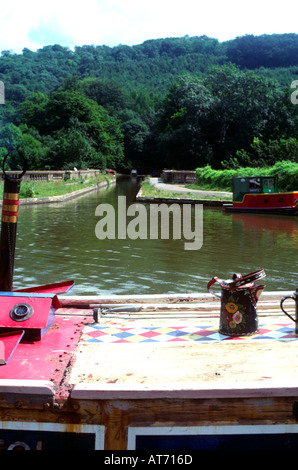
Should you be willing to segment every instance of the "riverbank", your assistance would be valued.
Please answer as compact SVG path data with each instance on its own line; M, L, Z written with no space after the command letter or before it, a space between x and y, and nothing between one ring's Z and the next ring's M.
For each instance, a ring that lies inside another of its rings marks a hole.
M193 203L191 204L200 203L206 205L219 206L232 201L232 192L224 191L218 191L190 189L183 185L179 185L167 183L163 183L161 178L149 178L148 182L144 182L135 199L140 202L161 202L170 203L174 202L185 203Z
M26 191L22 192L22 185L26 186L26 183L22 183L19 203L21 205L26 205L45 204L66 202L79 197L96 190L108 188L112 184L116 184L116 177L114 176L103 175L101 180L97 178L80 182L76 182L66 183L61 181L50 183L50 187L47 187L48 183L46 182L30 182L30 188L32 192L32 197L24 197L24 193L26 196ZM42 186L44 190L35 193L34 189L38 184L40 189ZM1 189L1 194L0 207L3 203L2 198L3 190L3 186ZM52 195L47 195L39 196L39 192L46 194L54 193ZM62 195L58 193L62 191ZM79 187L81 189L75 189Z

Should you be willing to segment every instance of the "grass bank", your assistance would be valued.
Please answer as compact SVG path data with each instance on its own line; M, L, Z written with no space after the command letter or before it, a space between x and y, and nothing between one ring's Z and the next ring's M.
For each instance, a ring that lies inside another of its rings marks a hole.
M211 190L219 190L232 191L232 177L251 176L272 176L278 175L279 179L279 191L292 191L297 190L298 172L298 163L287 161L280 162L277 162L273 167L255 168L249 167L230 170L214 170L208 165L205 167L196 169L197 184L188 185L187 187L192 189Z
M38 198L60 196L68 194L82 189L87 188L105 181L109 182L111 176L102 174L87 180L81 179L50 181L24 181L21 183L20 194L20 199L29 198ZM2 200L3 194L4 185L2 182L0 185L0 195Z

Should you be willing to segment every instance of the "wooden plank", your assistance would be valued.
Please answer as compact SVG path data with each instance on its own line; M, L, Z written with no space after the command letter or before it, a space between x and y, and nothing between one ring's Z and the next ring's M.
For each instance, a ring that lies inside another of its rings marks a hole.
M214 381L209 383L203 382L198 384L190 383L186 383L182 384L181 382L173 383L171 390L166 384L151 384L149 388L141 384L124 384L126 383L119 384L97 383L79 383L75 385L71 392L71 398L77 400L112 400L179 399L214 399L227 398L232 399L236 398L285 397L297 397L298 393L298 386L297 381L292 381L280 383L279 381L267 383L251 381L249 382L234 382L221 383Z
M219 302L219 299L210 293L201 293L188 293L166 294L147 294L107 295L90 296L86 295L82 296L60 295L59 299L62 305L70 304L73 300L73 305L78 304L88 305L91 303L129 303L144 302L142 303L151 302L207 302L205 301L214 302ZM280 299L287 295L292 295L293 291L264 291L261 297L261 301L276 300Z
M293 395L297 394L296 381L290 383L288 378L295 377L297 366L298 342L264 341L250 341L246 339L235 339L224 342L215 343L177 342L139 344L136 340L135 344L102 344L82 342L78 345L76 359L69 381L74 386L73 393L100 397L103 399L109 396L117 397L154 396L186 396L190 397L215 396L250 396L254 393L258 396L283 393ZM177 295L149 299L153 303L140 303L140 311L123 312L109 311L100 317L99 325L103 327L128 328L157 327L204 325L213 326L216 332L219 325L220 301L212 296L196 295L190 298L185 295L178 295L183 302L177 302ZM274 293L267 294L259 303L258 314L260 322L271 324L288 324L290 332L295 326L280 312L279 301L286 293ZM148 300L148 296L140 296L139 301Z
M76 359L70 378L75 393L85 387L92 394L97 390L104 397L108 394L118 393L131 390L132 393L146 392L153 395L157 392L179 396L181 392L195 396L202 394L227 394L240 396L250 394L253 389L251 384L255 383L256 395L263 394L262 386L266 392L270 389L272 393L283 393L284 384L288 393L298 394L296 379L298 368L298 340L286 341L272 340L252 339L254 337L233 338L217 342L176 341L140 343L136 335L130 344L85 342L83 333L82 340L77 348ZM132 330L137 332L139 328L150 327L159 328L158 332L168 334L170 327L189 327L194 326L198 329L204 324L216 333L218 329L219 315L198 315L190 316L189 312L174 312L150 314L139 312L132 314L111 314L100 319L99 327L114 329ZM293 333L294 325L276 309L265 311L262 320L273 328L287 324L287 333Z
M54 396L54 385L51 381L33 380L29 380L7 379L0 379L0 394L20 394L20 395L24 394Z
M175 427L184 427L195 431L195 426L205 426L213 428L217 426L245 426L268 425L272 426L287 425L294 433L297 427L297 422L293 414L293 406L294 400L292 396L270 397L230 398L168 398L106 399L72 399L73 403L79 408L81 420L105 425L105 450L126 450L128 443L128 429L134 427L144 427L148 430L158 427L165 429Z
M202 384L209 384L209 391L215 381L225 389L227 383L242 383L242 388L246 388L246 383L255 382L257 390L260 383L272 384L272 388L276 388L276 383L280 383L280 389L292 376L295 385L295 377L298 377L298 359L297 342L275 342L274 346L265 342L232 343L202 344L191 344L175 346L143 344L138 346L118 344L91 344L79 346L76 363L71 373L70 381L74 386L78 383L96 383L99 388L103 385L110 384L113 391L113 384L130 385L132 390L137 385L143 385L144 390L149 391L157 384L166 390L176 391L179 383L186 389L197 390L207 387Z

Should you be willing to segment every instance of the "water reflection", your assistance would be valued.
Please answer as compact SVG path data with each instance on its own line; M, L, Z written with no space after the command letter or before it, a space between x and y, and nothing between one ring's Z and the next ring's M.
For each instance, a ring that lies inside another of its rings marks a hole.
M112 204L117 208L118 195L127 195L127 205L133 202L139 185L126 178L108 190L90 194L74 201L58 205L36 206L21 206L18 227L14 281L14 289L73 279L76 284L70 293L74 295L87 294L141 294L191 292L206 292L206 284L214 275L227 279L234 272L248 273L263 267L267 275L265 280L266 290L295 290L297 282L297 248L298 226L297 218L244 214L223 214L219 208L204 208L204 236L202 249L195 251L185 251L183 240L98 240L95 235L95 227L99 217L94 216L97 205L104 202Z

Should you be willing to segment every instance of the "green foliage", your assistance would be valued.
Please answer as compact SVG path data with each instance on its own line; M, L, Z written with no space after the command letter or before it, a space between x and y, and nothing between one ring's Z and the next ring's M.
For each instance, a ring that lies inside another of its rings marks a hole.
M178 75L186 73L199 74L204 73L211 65L222 65L231 62L243 68L257 69L261 67L272 69L273 73L280 68L294 67L298 65L298 34L275 34L258 36L248 35L221 43L216 39L205 36L195 37L168 38L146 41L140 45L132 46L120 45L116 47L100 46L92 46L88 45L76 47L74 51L56 44L43 47L35 53L24 47L22 54L15 54L3 50L0 59L0 79L6 83L6 99L15 103L20 103L33 92L39 92L47 94L60 86L70 77L76 77L80 80L95 78L121 86L126 92L141 88L165 92Z
M298 34L278 35L246 36L221 43L216 39L205 36L150 40L135 46L81 46L72 51L57 44L46 46L33 53L26 47L20 55L3 50L0 59L0 78L5 84L5 106L0 106L0 161L8 152L23 153L29 161L31 169L40 169L100 166L111 166L125 171L135 166L139 172L170 167L190 169L207 164L220 169L222 161L227 167L271 165L280 160L289 159L296 161L297 109L290 101L290 84L298 75Z
M232 191L232 178L237 176L237 170L217 170L213 169L210 165L206 165L205 167L201 167L196 169L196 176L197 184L200 188L205 189L215 189L213 190L219 189L227 191Z
M127 108L129 103L129 99L128 95L125 91L119 84L119 83L108 80L104 80L93 78L85 78L81 83L81 88L84 94L89 98L95 101L97 104L102 106L106 109L112 114L116 114L119 110Z
M54 168L58 169L73 166L80 168L89 167L101 167L105 165L113 166L121 161L123 157L122 134L117 120L109 115L106 110L77 90L67 89L51 93L48 98L41 94L34 94L23 103L23 122L28 126L34 126L40 136L40 142L46 143L47 151L42 163L47 164L49 168Z
M90 187L96 184L100 183L104 181L109 184L109 179L106 175L102 174L87 179L81 178L83 177L71 179L71 183L69 183L70 179L66 178L62 180L48 181L23 181L21 185L20 192L20 199L25 198L48 197L65 195L75 191ZM0 192L3 191L3 186L0 185Z
M171 88L162 104L158 125L160 157L166 167L172 167L188 169L208 163L215 168L219 168L222 160L233 161L239 149L248 150L255 137L268 139L278 131L282 137L290 138L295 129L294 123L297 117L292 114L293 110L288 110L285 95L281 91L277 82L256 74L252 71L246 72L240 70L235 66L230 64L219 67L215 66L200 78L192 75L186 75L179 79Z
M279 189L282 191L290 191L297 190L298 172L298 163L287 161L278 162L271 167L262 168L261 171L253 167L244 167L236 169L230 169L220 170L212 169L210 165L206 165L205 167L196 169L196 177L198 186L204 189L212 189L216 190L219 189L227 191L232 191L232 177L263 176L267 176L278 175L279 179Z
M44 123L45 117L45 108L48 102L48 97L44 93L38 92L33 92L29 97L20 104L20 110L22 114L22 121L28 125L29 127L33 127L37 129Z
M208 125L214 100L211 94L199 78L189 75L185 75L178 80L171 88L163 103L159 117L158 128L160 133L159 142L159 146L160 152L163 156L165 166L168 167L172 166L178 168L190 169L199 164L203 164L211 160L212 150L207 139Z
M36 189L36 184L35 186L33 182L23 182L20 189L20 198L32 198L37 196L38 195L38 191Z
M244 68L254 69L260 67L287 67L293 65L297 65L298 45L298 38L297 34L276 34L268 35L264 34L259 36L249 35L242 36L228 42L227 49L227 56L230 61Z
M273 165L275 162L288 160L298 163L298 140L294 138L269 140L267 143L256 137L255 137L248 151L243 150L238 150L236 153L236 158L223 162L222 161L224 167L233 167L237 168L241 166L246 166L263 167Z
M278 175L279 185L279 190L290 191L297 190L298 172L298 163L293 162L289 161L281 161L276 163L273 167L266 169L265 174L269 176L274 175Z
M213 121L211 131L215 163L216 167L221 159L227 157L242 148L247 149L250 145L254 137L263 137L268 138L277 128L285 134L292 131L289 116L286 112L282 115L284 97L277 82L268 79L256 74L252 71L246 72L241 71L231 64L226 66L212 68L205 80L206 85L217 98L213 111Z

